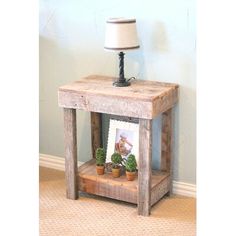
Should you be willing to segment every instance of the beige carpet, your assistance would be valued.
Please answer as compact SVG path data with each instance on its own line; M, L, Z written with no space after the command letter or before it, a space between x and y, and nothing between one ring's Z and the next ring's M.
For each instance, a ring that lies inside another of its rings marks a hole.
M178 196L166 197L157 204L152 207L151 216L149 217L138 216L136 205L113 200L96 196L85 194L80 194L80 199L75 201L66 199L65 194L64 172L54 170L40 167L40 235L50 235L64 236L68 235L79 236L120 236L124 235L137 236L189 236L196 235L195 216L195 199Z

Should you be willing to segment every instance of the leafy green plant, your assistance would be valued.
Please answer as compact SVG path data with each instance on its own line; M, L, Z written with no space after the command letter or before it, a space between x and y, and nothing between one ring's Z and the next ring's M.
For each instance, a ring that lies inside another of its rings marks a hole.
M96 151L96 165L101 166L103 166L106 160L106 157L105 152L103 148L97 148Z
M131 172L135 172L136 170L137 164L136 160L135 155L131 154L127 157L126 163L125 161L125 165L126 171Z
M119 167L122 163L123 160L121 155L118 153L113 153L111 157L112 165L113 168L119 168Z

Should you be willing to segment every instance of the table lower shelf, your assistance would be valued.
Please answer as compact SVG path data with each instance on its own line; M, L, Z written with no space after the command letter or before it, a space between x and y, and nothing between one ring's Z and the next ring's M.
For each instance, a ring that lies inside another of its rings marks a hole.
M79 190L81 191L97 195L115 199L132 203L137 204L138 194L138 174L134 181L127 181L126 177L127 176L123 175L118 178L113 178L111 173L106 173L103 175L97 175L96 170L95 158L81 165L79 168L77 178L78 176ZM166 172L156 171L152 171L151 200L151 205L155 204L158 201L169 191L170 179L170 175Z

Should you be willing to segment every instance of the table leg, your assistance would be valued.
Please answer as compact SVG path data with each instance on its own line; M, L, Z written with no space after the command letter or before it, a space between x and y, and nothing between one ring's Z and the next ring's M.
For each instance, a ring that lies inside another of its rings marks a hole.
M150 214L151 204L151 178L152 170L151 166L152 154L152 120L140 119L139 122L139 156L138 177L138 214L140 215L147 216Z
M65 166L66 188L66 195L68 199L74 199L74 200L78 198L78 194L77 177L76 179L77 171L77 151L76 130L76 109L64 108L64 128L65 150Z
M168 195L169 194L172 192L172 162L171 164L172 149L172 109L170 109L168 110L162 114L162 126L161 145L161 170L164 171L169 172L170 174L170 183Z
M92 148L92 154L94 159L96 156L96 149L100 147L102 147L102 143L101 130L102 128L101 123L102 125L101 117L101 113L91 112L91 130Z

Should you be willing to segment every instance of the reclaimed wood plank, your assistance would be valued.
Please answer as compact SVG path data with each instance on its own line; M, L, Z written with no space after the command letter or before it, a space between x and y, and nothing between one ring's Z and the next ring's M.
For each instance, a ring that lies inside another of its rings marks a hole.
M66 189L66 195L68 199L74 199L74 200L78 198L77 183L77 154L76 123L76 109L64 108L64 129L65 151L65 167Z
M69 93L66 91L59 91L59 105L62 107L67 107L81 110L94 112L111 114L116 115L134 117L147 117L147 118L152 116L152 103L147 101L142 101L138 102L134 100L130 99L125 99L112 97L108 99L107 97L93 94L85 95L84 96L83 92ZM144 114L144 109L146 111Z
M178 100L178 89L171 89L167 95L162 95L164 96L160 98L162 99L156 98L153 102L153 107L154 105L153 112L153 117L156 117L166 111L173 107L177 102Z
M168 176L170 175L166 176L166 178L165 178L160 182L154 186L151 190L151 206L158 202L169 190L170 176Z
M99 182L93 179L85 178L81 178L80 176L79 183L80 187L79 190L84 192L114 199L128 202L132 203L137 204L137 190L120 185L112 185L109 183L103 182Z
M102 147L102 137L101 133L102 127L101 129L102 124L101 117L101 113L99 113L91 112L91 136L92 152L93 158L96 158L96 149L100 147Z
M89 161L82 165L79 169L78 175L82 177L80 178L84 178L92 180L99 182L108 183L113 186L117 185L130 188L136 188L137 190L137 181L127 181L126 177L127 176L123 175L118 178L113 178L111 173L106 173L103 175L97 175L96 170L96 166L94 158L93 160Z
M124 116L110 115L110 119L113 119L126 122L137 123L138 124L139 123L139 119L137 118Z
M171 185L172 179L172 135L172 109L170 109L168 110L162 114L162 121L161 148L161 171L165 171L169 173L170 173L170 178L171 180L169 186L169 191L171 194L172 190L172 183Z
M80 79L80 80L71 83L60 87L59 89L60 91L83 92L88 95L90 94L103 95L111 97L121 98L134 100L136 99L146 101L154 100L155 98L160 97L166 96L170 90L178 88L177 84L159 82L157 81L152 81L142 80L138 79L131 82L131 86L125 87L115 87L112 83L115 78L116 81L116 78L107 76L92 75Z
M119 179L113 178L111 173L106 173L103 175L97 175L96 170L96 164L94 159L86 163L81 166L81 171L80 169L78 173L79 181L79 190L85 192L101 196L124 201L137 204L137 182L131 181L127 181L126 176L122 175Z
M115 199L137 204L138 188L138 177L137 175L134 181L127 181L125 174L119 177L121 178L113 178L111 173L106 173L103 175L97 175L96 170L96 164L94 158L80 166L77 174L79 185L78 190L89 193L97 195ZM157 189L157 185L165 180L169 176L166 172L156 171L152 171L152 181L151 189ZM157 201L155 199L151 201Z
M152 120L140 119L139 122L139 161L138 182L138 214L140 215L147 216L150 214L151 202L151 189L152 181L151 176L152 172L151 168L152 152Z

